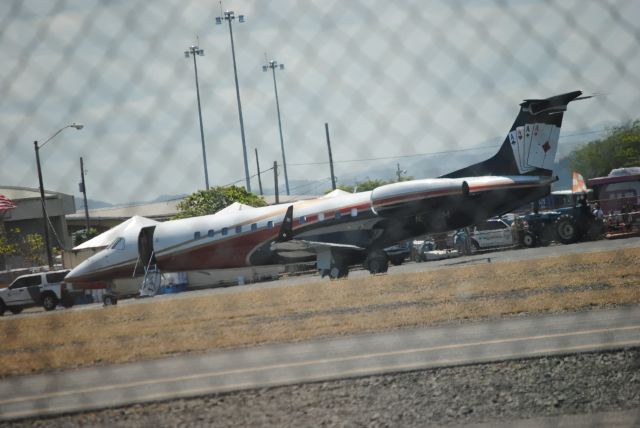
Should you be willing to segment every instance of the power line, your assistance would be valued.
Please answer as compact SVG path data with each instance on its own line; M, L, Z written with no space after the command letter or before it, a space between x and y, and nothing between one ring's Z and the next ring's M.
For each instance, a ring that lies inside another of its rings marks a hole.
M259 175L260 174L270 171L274 169L273 167L266 169L259 172L250 176L249 179L253 178ZM222 186L223 187L234 185L240 182L245 181L245 178L242 178L229 183Z
M467 148L424 153L417 153L406 155L387 156L367 158L343 160L333 160L333 163L348 163L383 160L409 158L421 156L430 156L444 154L465 152L491 149L495 149L496 145L490 145L471 148ZM597 130L578 132L571 134L566 134L559 137L562 139L572 137L605 133L607 129L600 129L602 130ZM327 160L323 162L297 163L289 163L288 166L300 166L321 165L325 165L329 163ZM566 146L584 143L581 141L563 143ZM244 180L245 179L239 179L237 180L225 185L226 186L233 185ZM273 167L260 172L263 173L274 169ZM322 179L320 180L316 180L313 182L323 182L327 179ZM291 190L306 186L308 184L305 184L292 189ZM253 174L250 178L256 177L259 174Z
M455 153L490 149L495 149L496 145L479 146L477 147L440 151L435 152L419 153L402 155L386 156L366 158L342 160L334 160L333 163L348 163L372 161L396 159L409 158L420 156L430 156L453 153ZM589 131L582 132L571 134L562 135L561 138L564 138L594 134L606 132L604 128L603 130ZM289 163L290 166L300 166L321 165L325 165L330 162L325 161L320 162L298 163ZM564 144L579 144L582 142L570 142Z

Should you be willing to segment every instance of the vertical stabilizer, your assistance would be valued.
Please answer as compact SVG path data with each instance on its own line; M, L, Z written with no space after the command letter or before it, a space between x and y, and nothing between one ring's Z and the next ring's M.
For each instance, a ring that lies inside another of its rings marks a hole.
M526 99L520 105L520 110L498 153L489 159L443 176L441 178L451 178L496 175L504 175L508 176L523 175L551 176L557 150L559 137L563 116L568 104L582 95L580 90L543 99Z

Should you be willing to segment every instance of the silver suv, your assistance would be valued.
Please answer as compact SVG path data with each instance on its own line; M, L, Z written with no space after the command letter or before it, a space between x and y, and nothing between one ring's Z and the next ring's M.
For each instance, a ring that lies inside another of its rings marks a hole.
M20 313L23 309L38 306L43 306L46 311L54 310L59 303L66 307L73 307L74 299L73 293L63 280L70 270L59 270L61 271L46 272L24 275L17 278L5 289L0 289L0 316L4 315L7 309L14 314Z

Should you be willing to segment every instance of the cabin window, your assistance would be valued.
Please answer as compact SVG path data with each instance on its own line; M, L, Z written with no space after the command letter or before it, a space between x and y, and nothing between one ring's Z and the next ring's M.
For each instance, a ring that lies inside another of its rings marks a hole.
M251 229L252 231L256 231L257 229L257 223L253 223L252 225L251 223Z
M351 211L351 216L353 217L357 217L358 213L358 212L357 208L352 208Z
M194 233L194 240L196 240L200 239L201 235L199 231L198 231Z
M299 219L299 224L303 224L306 223L306 216L301 216Z
M324 221L324 217L325 219L324 213L319 213L318 216L318 220L320 221Z
M224 237L225 236L228 234L228 228L224 227L225 228L222 228L221 233Z
M210 238L214 236L214 231L213 229L209 229L207 234Z
M267 223L267 227L270 229L273 228L273 221L268 221Z
M108 248L111 249L119 250L123 250L125 246L125 239L122 237L118 237L110 244Z
M341 217L341 212L337 211L339 212L336 212L334 216L336 220L339 220Z
M240 225L236 226L235 231L237 233L241 233L242 229L242 227L243 226Z

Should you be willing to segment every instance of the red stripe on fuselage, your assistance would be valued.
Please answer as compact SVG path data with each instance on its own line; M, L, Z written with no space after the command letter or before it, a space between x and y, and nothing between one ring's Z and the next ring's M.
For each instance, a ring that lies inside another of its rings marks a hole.
M394 203L403 202L407 202L415 200L448 195L452 195L461 194L461 191L448 189L442 189L444 190L428 191L423 191L388 197L374 202L374 206L378 207Z
M201 269L220 269L251 266L250 257L254 251L277 238L281 226L281 222L272 228L263 228L256 231L247 231L237 235L211 241L186 249L167 254L163 254L161 249L155 254L161 270L168 271L194 270ZM358 217L351 217L351 211L355 208L359 212L370 209L370 204L366 203L324 211L325 219L321 221L318 218L320 213L309 214L301 225L299 215L297 218L295 230L312 226L330 220L334 220L335 212L340 212L345 222L349 219L354 219ZM204 236L203 241L208 238ZM233 230L233 226L228 229Z

